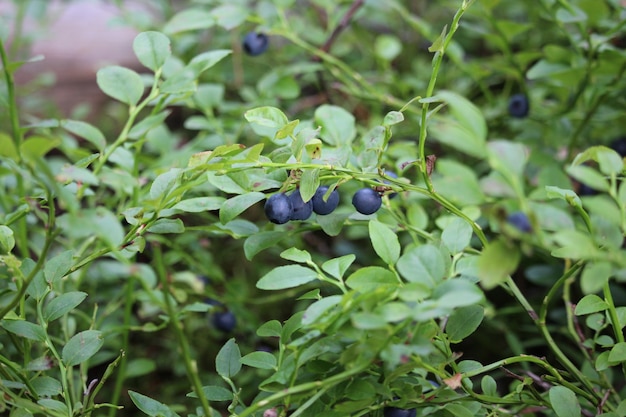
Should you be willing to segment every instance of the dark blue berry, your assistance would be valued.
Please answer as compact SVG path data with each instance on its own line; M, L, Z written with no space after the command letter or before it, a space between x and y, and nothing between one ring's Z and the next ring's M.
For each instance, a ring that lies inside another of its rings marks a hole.
M235 327L237 322L236 317L233 312L228 311L223 312L217 312L213 314L212 318L212 322L215 328L223 332L227 333L232 331Z
M519 93L514 95L510 97L508 105L508 109L509 113L512 117L520 118L524 118L528 115L530 107L528 98L525 94Z
M335 210L339 203L340 198L337 190L335 189L331 192L326 202L323 198L329 188L328 186L320 186L316 191L312 199L313 211L317 214L321 215L325 215L329 214Z
M394 407L385 407L384 410L384 417L416 417L416 409L402 409Z
M362 188L355 193L352 199L352 203L356 210L360 213L366 215L373 214L381 207L382 201L380 194L372 188Z
M276 224L283 224L288 222L291 217L293 209L291 200L285 193L279 193L271 196L266 202L264 208L265 214L269 221Z
M269 45L269 38L266 34L255 32L250 32L244 37L243 44L243 48L246 53L251 56L256 56L261 54L265 52Z
M296 189L293 193L289 195L289 198L292 206L292 210L290 220L304 220L308 219L311 215L313 210L313 204L311 200L304 202L301 196L299 189Z
M528 218L525 213L518 211L512 213L507 216L507 222L514 226L521 231L529 234L532 230L532 226Z

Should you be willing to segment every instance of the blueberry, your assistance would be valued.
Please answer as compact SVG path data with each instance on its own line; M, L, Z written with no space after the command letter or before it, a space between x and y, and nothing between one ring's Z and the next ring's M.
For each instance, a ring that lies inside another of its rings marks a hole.
M615 140L610 144L610 148L616 151L620 156L625 157L626 155L626 137L622 137Z
M339 203L340 198L337 189L332 190L326 202L323 198L329 188L328 186L320 186L316 191L312 199L313 211L317 214L321 215L325 215L329 214L335 210Z
M507 222L514 226L521 231L525 233L530 233L532 230L532 226L528 218L525 213L518 211L508 214Z
M243 48L246 53L251 56L256 56L261 54L265 52L269 45L269 39L267 35L262 33L254 32L250 32L244 37L243 44Z
M292 207L291 215L290 220L304 220L308 219L311 215L313 210L313 203L311 199L305 203L302 198L299 189L297 189L289 195L289 199L291 203Z
M529 112L529 107L530 107L528 98L525 94L519 93L514 95L510 97L508 107L509 114L513 117L519 118L523 118L527 116Z
M287 223L290 219L292 214L293 208L290 197L283 193L279 193L271 196L266 202L264 208L265 214L269 221L276 224L282 224Z
M380 194L372 188L362 188L355 193L352 199L352 203L353 205L359 213L367 215L375 213L380 207L382 203L382 200Z
M212 318L212 322L215 328L221 331L226 333L230 332L235 328L237 320L236 319L235 314L229 311L223 312L217 312L213 314Z
M416 409L402 409L394 407L385 407L384 410L384 417L416 417Z
M390 177L396 179L398 178L397 174L395 172L391 171L385 171L385 174ZM398 194L394 192L387 195L391 199L395 198ZM384 181L385 184L389 184L391 182L387 181Z

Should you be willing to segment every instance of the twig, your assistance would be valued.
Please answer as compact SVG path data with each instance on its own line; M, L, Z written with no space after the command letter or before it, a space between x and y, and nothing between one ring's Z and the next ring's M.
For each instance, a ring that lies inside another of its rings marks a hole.
M325 52L329 52L330 49L342 31L343 31L348 27L353 16L364 3L364 0L355 0L351 6L342 18L338 25L334 29L326 41L320 49ZM313 61L317 62L321 61L321 57L317 55L313 57Z

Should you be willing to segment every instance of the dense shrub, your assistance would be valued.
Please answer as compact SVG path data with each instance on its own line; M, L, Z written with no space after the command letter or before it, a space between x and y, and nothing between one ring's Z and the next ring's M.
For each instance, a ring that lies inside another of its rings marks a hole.
M30 86L16 86L12 75L27 63L18 47L8 51L6 32L0 42L4 81L0 94L0 409L12 417L36 415L265 416L382 416L625 415L626 312L624 234L626 227L626 186L621 180L625 165L618 139L624 133L624 8L618 0L519 1L246 1L209 1L153 2L155 15L125 14L126 23L142 29L132 45L143 71L112 65L98 70L97 86L113 100L100 121L40 118L24 97ZM26 2L17 1L18 18L27 13Z

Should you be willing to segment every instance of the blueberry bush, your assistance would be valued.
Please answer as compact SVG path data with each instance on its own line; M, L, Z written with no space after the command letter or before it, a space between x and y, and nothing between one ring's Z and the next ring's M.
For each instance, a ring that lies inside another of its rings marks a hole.
M141 70L114 65L99 69L96 84L112 100L95 121L44 115L26 96L38 85L15 85L14 74L29 63L27 35L21 41L0 28L0 294L0 411L9 416L321 416L595 416L626 416L626 255L623 248L626 226L625 143L626 9L619 0L446 0L440 1L200 0L151 2L151 13L131 12L118 0L122 22L140 31L132 46ZM15 0L15 19L45 14L46 2Z

